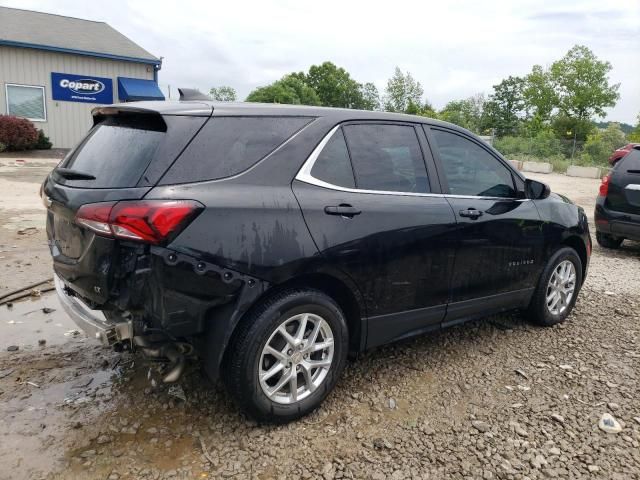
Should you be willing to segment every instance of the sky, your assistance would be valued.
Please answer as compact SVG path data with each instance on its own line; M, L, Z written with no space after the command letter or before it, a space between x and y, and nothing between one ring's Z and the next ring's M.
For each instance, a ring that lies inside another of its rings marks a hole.
M158 80L163 89L181 87L198 88L205 93L212 86L229 85L235 88L241 100L254 88L271 83L289 72L307 70L310 65L331 61L347 70L359 82L373 82L381 92L396 66L411 73L423 86L426 98L438 109L449 101L465 98L478 93L490 94L493 86L509 75L526 75L534 64L546 66L559 59L575 44L587 45L600 59L611 62L610 83L620 83L620 99L615 107L607 110L607 120L637 124L640 111L640 0L521 0L449 1L443 2L330 0L307 2L303 0L210 2L185 0L179 2L110 0L102 2L86 2L75 0L0 0L0 5L41 11L107 22L151 53L164 59Z

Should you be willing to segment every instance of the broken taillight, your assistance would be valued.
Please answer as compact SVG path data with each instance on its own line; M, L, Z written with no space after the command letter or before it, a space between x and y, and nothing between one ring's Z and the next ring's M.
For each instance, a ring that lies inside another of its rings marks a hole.
M144 200L138 201L104 202L84 205L76 212L76 223L84 226L99 234L124 239L142 241L154 244L159 244L174 236L182 230L204 207L198 202L190 200Z
M605 198L608 194L608 190L610 181L610 175L605 175L602 179L601 184L599 188L599 195Z

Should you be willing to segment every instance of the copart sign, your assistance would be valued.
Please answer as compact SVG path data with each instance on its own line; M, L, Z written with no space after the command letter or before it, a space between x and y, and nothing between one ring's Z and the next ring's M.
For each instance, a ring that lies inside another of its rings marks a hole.
M108 78L51 72L52 84L52 96L53 100L99 104L109 104L113 103L113 88L112 79Z

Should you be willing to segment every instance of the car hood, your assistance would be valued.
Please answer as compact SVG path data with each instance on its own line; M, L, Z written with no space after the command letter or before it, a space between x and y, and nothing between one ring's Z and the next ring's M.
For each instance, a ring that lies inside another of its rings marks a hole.
M565 203L572 204L573 206L574 202L572 200L565 196L555 192L553 192L550 194L550 198L553 198L557 200L561 201Z

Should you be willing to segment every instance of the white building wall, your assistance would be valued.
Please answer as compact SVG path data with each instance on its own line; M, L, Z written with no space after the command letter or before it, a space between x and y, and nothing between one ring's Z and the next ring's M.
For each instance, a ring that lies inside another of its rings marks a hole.
M113 82L114 103L118 103L117 77L127 77L153 80L153 65L48 51L26 48L0 46L0 114L7 114L6 90L4 86L8 83L45 87L45 94L47 118L46 122L34 122L37 128L41 128L50 139L54 147L63 148L71 148L83 137L92 124L91 111L97 104L52 100L51 77L52 72L111 78Z

